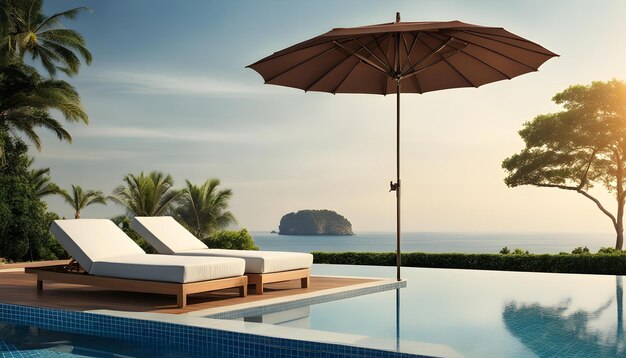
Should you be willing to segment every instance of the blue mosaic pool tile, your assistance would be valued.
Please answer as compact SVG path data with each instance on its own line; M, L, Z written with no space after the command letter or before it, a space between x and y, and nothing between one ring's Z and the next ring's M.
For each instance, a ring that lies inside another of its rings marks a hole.
M383 358L399 358L422 357L418 355L343 345L263 336L245 333L223 331L216 329L188 326L176 324L102 315L97 314L37 307L31 307L8 304L0 304L0 321L72 333L122 339L135 342L140 345L153 347L157 346L165 352L171 351L182 352L190 356L212 356L242 358L247 357L266 357L291 358L302 357L337 358L341 357L356 358L366 357ZM3 351L1 346L4 342L0 341L0 353L12 354L9 346ZM7 355L11 357L21 355Z

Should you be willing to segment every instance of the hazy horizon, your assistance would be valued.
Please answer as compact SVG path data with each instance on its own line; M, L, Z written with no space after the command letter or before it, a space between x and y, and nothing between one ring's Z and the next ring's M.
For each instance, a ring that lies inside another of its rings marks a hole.
M584 1L531 1L508 3L493 1L405 1L231 2L195 1L47 0L44 6L48 14L80 5L94 10L64 24L83 33L95 61L69 80L78 90L91 121L89 125L65 124L75 143L62 143L43 130L43 152L34 152L36 167L51 167L53 180L65 189L73 183L110 194L127 173L156 170L171 174L180 188L186 178L197 184L213 176L221 179L223 187L234 190L231 208L241 226L256 232L276 230L283 214L304 209L333 209L350 220L355 232L391 232L395 230L395 195L388 192L390 180L395 178L395 98L370 95L333 95L265 85L261 77L245 66L286 47L338 27L358 26L393 21L398 10L404 21L435 21L456 20L483 25L501 26L561 55L543 65L538 72L480 87L402 96L403 230L407 232L536 233L611 233L611 222L590 201L575 193L530 187L506 188L500 162L524 146L517 133L525 121L559 108L550 101L553 95L574 84L587 84L595 80L626 79L626 49L619 35L626 33L626 3L618 0L595 3ZM89 206L82 217L111 217L125 212L119 205ZM73 212L59 197L47 200L51 210L70 218ZM610 209L615 207L614 200L600 188L593 190Z

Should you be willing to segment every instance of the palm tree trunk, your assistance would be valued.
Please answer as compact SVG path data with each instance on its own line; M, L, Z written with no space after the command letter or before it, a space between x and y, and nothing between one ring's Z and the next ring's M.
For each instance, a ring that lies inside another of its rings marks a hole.
M75 219L80 219L80 213L78 210L75 214Z

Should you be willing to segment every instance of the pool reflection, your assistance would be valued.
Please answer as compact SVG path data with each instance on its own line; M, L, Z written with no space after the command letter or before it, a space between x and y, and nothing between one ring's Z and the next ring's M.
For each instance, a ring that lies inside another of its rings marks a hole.
M506 304L502 313L502 319L508 331L539 357L626 357L626 342L624 342L623 311L623 285L621 276L616 276L616 288L615 295L608 298L605 303L593 310L577 309L571 309L572 303L571 298L557 305L542 305L538 303L527 304L513 301ZM595 322L604 318L613 318L615 330L599 329L593 326ZM616 306L615 317L610 313L609 308Z

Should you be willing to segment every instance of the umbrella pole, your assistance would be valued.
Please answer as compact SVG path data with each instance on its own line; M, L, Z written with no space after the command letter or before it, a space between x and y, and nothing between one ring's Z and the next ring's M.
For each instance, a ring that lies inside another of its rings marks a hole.
M396 252L397 270L397 280L400 281L401 279L400 271L401 263L401 250L400 246L401 238L401 205L400 182L400 78L396 78L396 103L397 107L396 134L396 140L397 144L396 148L397 166L396 197L397 220L396 235L396 242L397 248Z

